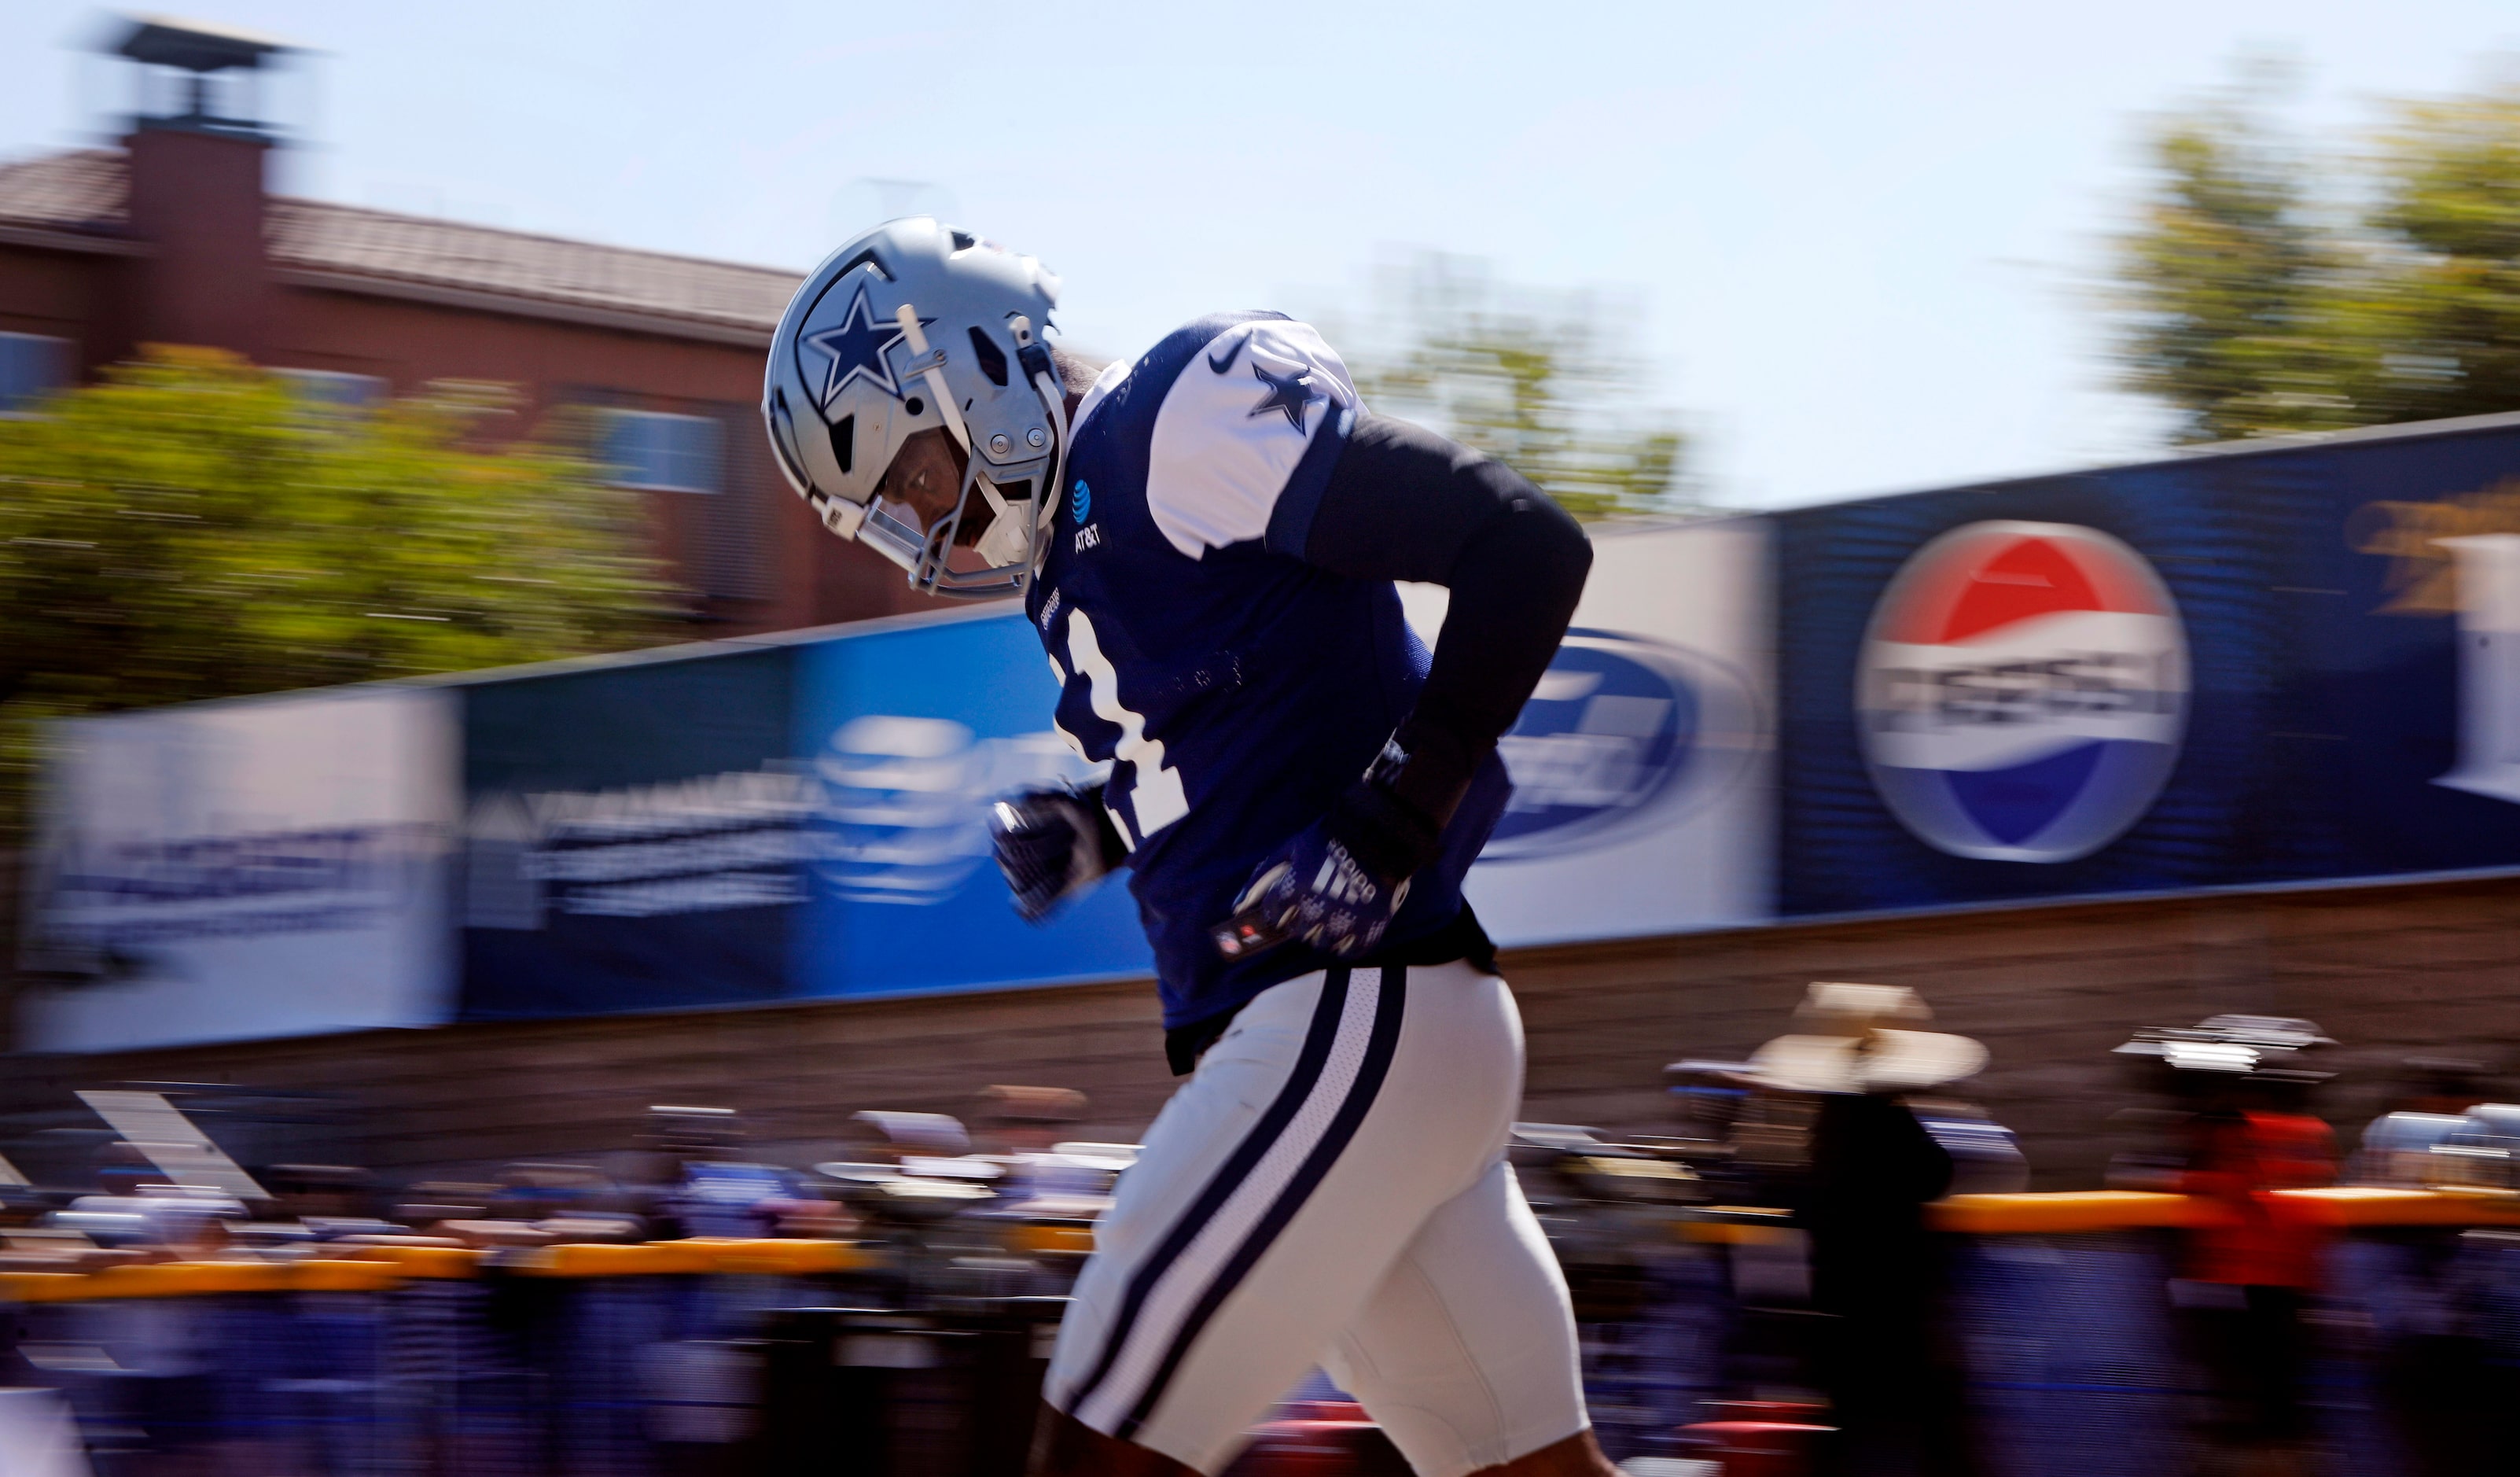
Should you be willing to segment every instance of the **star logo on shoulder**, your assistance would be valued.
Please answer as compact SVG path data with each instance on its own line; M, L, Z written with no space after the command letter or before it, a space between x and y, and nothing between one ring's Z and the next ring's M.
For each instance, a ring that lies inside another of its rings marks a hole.
M828 409L852 379L863 377L898 399L902 392L884 353L904 337L897 323L875 316L864 286L860 286L838 325L801 338L802 346L824 356L827 361L819 397L820 406ZM922 318L922 325L935 321L931 318Z
M1316 385L1314 371L1308 366L1297 367L1281 374L1274 374L1255 357L1252 366L1254 376L1269 389L1262 401L1248 412L1248 418L1259 418L1274 412L1282 412L1291 426L1300 434L1306 430L1306 412L1310 404L1328 397Z

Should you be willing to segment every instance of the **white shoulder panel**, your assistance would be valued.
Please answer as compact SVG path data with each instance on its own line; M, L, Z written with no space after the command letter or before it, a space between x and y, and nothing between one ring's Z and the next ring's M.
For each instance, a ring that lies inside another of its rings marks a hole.
M1226 330L1181 369L1157 415L1150 440L1147 502L1155 526L1178 550L1196 559L1206 550L1262 537L1281 493L1315 437L1336 434L1341 413L1362 407L1345 364L1312 326L1284 320L1255 320Z
M1069 434L1071 441L1091 415L1129 375L1133 367L1133 360L1114 360L1103 367L1094 384L1080 400L1075 416L1071 420Z

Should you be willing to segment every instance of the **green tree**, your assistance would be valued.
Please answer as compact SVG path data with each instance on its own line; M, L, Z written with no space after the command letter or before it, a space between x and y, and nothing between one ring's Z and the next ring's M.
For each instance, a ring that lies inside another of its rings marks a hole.
M1587 295L1551 296L1501 290L1475 262L1430 253L1385 274L1379 298L1389 318L1367 342L1394 344L1388 353L1361 352L1355 367L1360 389L1375 408L1431 425L1464 444L1511 465L1579 518L1697 511L1681 490L1685 437L1672 413L1645 402L1639 392L1641 368L1620 346L1598 302Z
M2356 358L2348 392L2378 421L2428 419L2520 409L2520 83L2478 95L2402 106L2368 157L2378 189L2365 224L2372 237L2338 298L2343 329L2368 350Z
M2327 157L2302 147L2272 120L2269 89L2250 85L2159 123L2148 142L2156 184L2134 228L2119 239L2114 273L2124 315L2118 352L2129 387L2161 399L2178 415L2177 438L2200 441L2520 409L2520 88L2506 86L2446 100L2403 104L2359 147Z
M368 411L318 404L282 378L211 351L165 349L45 402L36 414L0 423L0 836L15 838L40 719L173 702L437 672L640 645L658 633L664 587L639 548L634 496L605 485L600 469L553 438L492 442L517 413L513 396L499 387L449 383Z

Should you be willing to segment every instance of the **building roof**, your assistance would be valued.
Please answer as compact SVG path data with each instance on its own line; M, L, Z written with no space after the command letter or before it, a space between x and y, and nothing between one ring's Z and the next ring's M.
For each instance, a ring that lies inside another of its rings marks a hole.
M270 261L283 281L302 286L430 300L481 310L517 312L739 343L767 342L802 273L648 252L315 201L275 197L266 211ZM103 250L127 243L127 173L121 151L87 149L0 165L0 227L62 236L64 246L90 238Z
M83 150L0 164L0 220L22 226L113 234L123 231L126 214L126 180L122 155L118 151Z

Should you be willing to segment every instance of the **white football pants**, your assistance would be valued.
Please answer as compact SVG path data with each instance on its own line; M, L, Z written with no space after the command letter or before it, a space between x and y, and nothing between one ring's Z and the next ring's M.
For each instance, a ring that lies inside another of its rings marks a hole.
M1212 1474L1235 1455L1247 1429L1317 1362L1379 1422L1421 1477L1454 1477L1525 1454L1586 1429L1576 1336L1565 1283L1503 1154L1522 1084L1519 1017L1506 983L1465 963L1318 972L1273 987L1246 1006L1153 1123L1139 1162L1123 1175L1061 1329L1045 1389L1051 1402L1088 1425Z

